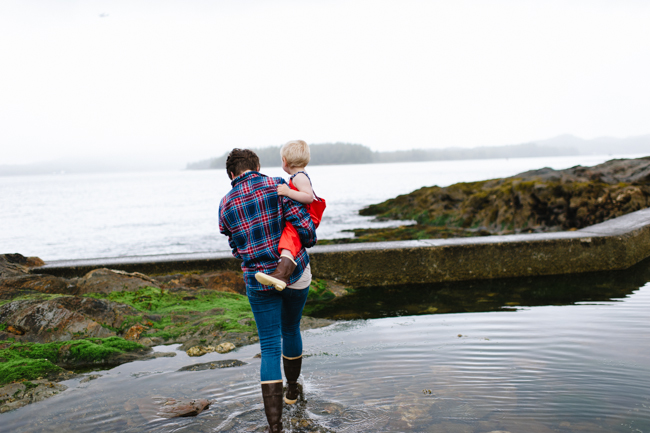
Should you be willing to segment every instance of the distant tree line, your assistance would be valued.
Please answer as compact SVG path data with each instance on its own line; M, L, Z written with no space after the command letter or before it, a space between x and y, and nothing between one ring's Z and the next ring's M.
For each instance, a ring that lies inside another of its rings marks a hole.
M535 143L527 143L515 145L488 147L466 148L422 149L416 149L400 151L384 152L374 152L375 157L373 162L381 162L385 163L442 160L490 159L505 158L535 157L550 156L558 156L579 155L578 149L572 148L564 148L541 146Z
M310 144L310 150L311 158L310 165L329 165L352 164L362 164L375 162L376 153L367 147L359 144L343 143L338 142L334 143ZM262 148L250 148L259 156L261 167L270 167L281 166L280 146L270 146ZM223 169L229 152L227 152L220 157L188 164L186 169Z
M311 161L309 165L333 165L427 161L444 160L483 159L529 157L576 155L580 153L574 148L562 148L543 146L532 143L506 146L490 147L463 148L427 149L417 149L383 152L373 151L365 145L337 142L337 143L310 144ZM251 148L259 156L261 167L273 167L281 165L280 146L271 146L262 148ZM187 164L187 169L195 170L206 169L223 169L229 152L219 157Z

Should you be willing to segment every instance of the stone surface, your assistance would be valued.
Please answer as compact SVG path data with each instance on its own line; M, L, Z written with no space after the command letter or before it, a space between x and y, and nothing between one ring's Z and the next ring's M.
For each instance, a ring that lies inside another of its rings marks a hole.
M4 278L14 276L24 275L29 273L29 268L27 264L27 258L21 255L22 254L0 254L0 278Z
M98 323L81 313L69 309L60 303L58 298L46 301L30 300L14 301L0 306L0 322L8 324L22 331L24 335L20 335L16 340L44 343L56 341L68 341L77 336L97 337L102 338L117 335L112 331L103 327Z
M616 219L586 229L566 232L511 235L470 238L424 240L326 246L313 248L310 253L313 274L321 278L333 279L357 287L382 285L486 279L588 272L606 270L626 269L650 255L650 208L623 216L624 224ZM629 231L621 230L621 226L629 227Z
M99 323L115 328L120 328L124 322L127 316L134 316L139 314L138 310L128 305L111 301L86 297L73 296L57 298L55 302L60 305L69 310L78 312Z
M186 271L197 271L210 272L226 270L241 272L241 261L232 257L231 252L218 252L216 253L201 253L171 254L144 256L137 256L101 259L64 260L47 262L44 266L37 268L39 272L69 278L81 276L88 272L101 267L108 267L128 272L135 271L153 275L166 275Z
M304 315L301 319L300 326L301 332L310 329L315 329L331 325L336 322L335 321L327 319L309 317Z
M384 285L471 280L559 274L625 269L650 256L650 210L646 209L575 231L445 239L436 239L319 246L309 249L313 277L337 281L348 286L361 287ZM191 268L202 266L223 269L238 261L225 254L216 254L179 255L176 260L169 256L161 256L161 262L156 265L158 270L172 264L178 270L182 263ZM62 262L39 268L39 272L52 272L58 275L74 276L74 270L92 263L99 265L100 261ZM115 259L109 259L112 265L136 270L139 262L145 267L153 267L152 257L142 258L125 258L120 266Z
M135 341L139 339L141 334L145 331L146 328L141 325L138 324L134 325L126 331L123 337L124 339L132 341Z
M81 381L80 379L80 383L87 383L100 377L102 377L102 375L98 374L92 374L85 376Z
M44 380L34 380L30 382L12 383L0 387L0 413L2 413L19 408L31 403L44 400L58 394L68 388L64 385Z
M228 332L219 331L204 335L198 335L186 339L178 349L185 351L198 346L211 346L215 347L226 342L231 343L236 347L240 347L246 345L255 343L259 341L259 339L256 332ZM200 330L197 334L201 334Z
M185 399L163 398L158 401L160 408L157 413L158 416L165 418L184 417L195 416L199 414L204 410L209 407L210 403L207 399L193 399L191 400Z
M234 293L246 295L245 285L241 273L227 270L215 272L209 272L202 274L193 273L187 274L178 274L162 276L158 276L156 280L162 288L173 290L182 288L192 290L205 289L224 292Z
M201 371L211 369L215 369L236 367L246 365L246 363L242 361L238 360L221 360L217 361L195 364L183 367L176 371Z
M185 352L190 356L201 356L207 353L215 352L220 353L227 353L235 349L237 347L232 343L228 342L224 342L215 346L198 346L192 347Z
M90 271L77 281L78 294L95 293L103 293L107 294L116 291L137 291L139 288L149 286L158 287L157 281L139 272L129 273L125 271L103 268Z
M373 215L383 219L414 220L420 224L423 234L416 238L464 236L460 233L441 233L437 235L435 231L424 235L427 226L465 231L469 234L481 232L488 234L502 234L557 231L582 228L646 208L650 206L650 157L646 158L612 160L593 167L576 166L565 170L555 170L548 168L530 171L506 178L475 182L460 183L445 187L425 187L361 210L361 215ZM406 232L412 229L405 227L393 230L397 233ZM388 229L383 235L387 240L392 239Z
M223 271L208 273L202 275L208 289L235 293L246 295L246 288L241 274L231 271Z
M16 297L38 292L49 294L73 294L75 290L73 285L70 284L62 278L49 275L16 275L7 277L0 278L0 299L12 299Z

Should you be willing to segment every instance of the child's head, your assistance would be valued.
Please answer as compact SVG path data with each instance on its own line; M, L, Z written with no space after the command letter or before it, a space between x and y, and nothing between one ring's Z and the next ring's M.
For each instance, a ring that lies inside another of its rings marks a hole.
M281 156L286 163L287 166L292 168L299 167L305 167L310 161L310 149L306 142L301 140L294 140L286 143L281 149Z

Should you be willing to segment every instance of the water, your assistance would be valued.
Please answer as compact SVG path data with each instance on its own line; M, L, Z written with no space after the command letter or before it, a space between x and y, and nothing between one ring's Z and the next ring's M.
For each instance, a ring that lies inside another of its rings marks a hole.
M228 247L226 238L218 232L218 202L231 186L223 170L215 171L190 171L0 177L0 252L39 256L45 260L54 260L178 253L225 251ZM316 192L327 200L328 207L318 231L318 237L323 239L352 236L346 229L399 225L405 222L373 222L371 218L357 215L361 208L425 186L437 185L444 186L463 181L473 181L513 175L520 172L547 166L560 169L580 164L588 167L616 157L611 156L585 156L456 161L336 166L314 166L309 168ZM261 170L269 175L287 177L278 167Z
M306 357L302 377L306 399L284 413L284 423L300 422L286 431L487 433L497 431L542 433L555 432L650 432L650 283L650 259L626 271L592 274L359 290L340 305L330 306L326 316L342 316L353 306L371 319L343 320L330 327L303 332ZM16 432L154 432L235 432L264 430L264 418L259 387L259 345L255 344L224 355L215 353L192 359L180 351L176 357L129 363L102 373L103 377L82 385L78 379L63 382L70 387L60 395L0 416L0 430ZM156 397L208 398L212 406L198 417L167 420L157 417ZM249 364L231 369L190 372L175 372L185 364L237 358ZM438 308L435 314L408 310L418 297L424 310ZM174 350L167 346L156 350Z

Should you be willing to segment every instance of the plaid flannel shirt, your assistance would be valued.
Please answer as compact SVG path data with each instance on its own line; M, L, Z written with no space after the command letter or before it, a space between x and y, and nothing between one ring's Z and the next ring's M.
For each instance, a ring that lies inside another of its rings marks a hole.
M279 257L278 246L286 220L295 227L301 240L303 247L295 258L297 266L290 279L289 284L297 282L309 262L309 257L304 247L312 247L317 240L314 226L308 213L302 204L286 197L277 195L277 184L286 183L283 178L272 178L255 171L249 171L231 181L232 189L220 202L219 211L219 222L220 232L228 237L233 256L243 260L242 265L245 283L248 289L257 290L271 290L273 287L261 285L254 277L256 272L270 273L276 268Z

